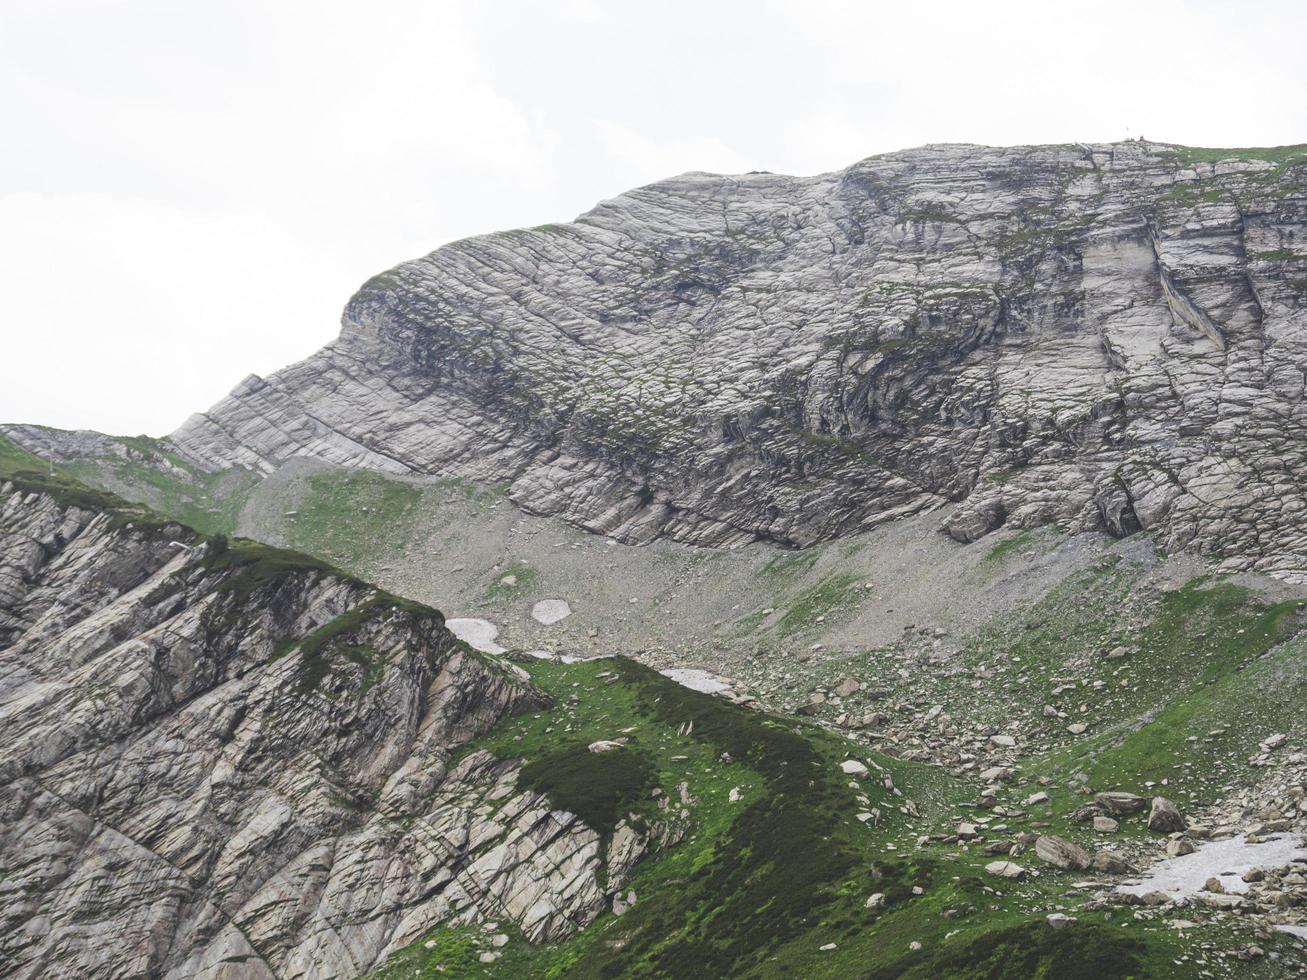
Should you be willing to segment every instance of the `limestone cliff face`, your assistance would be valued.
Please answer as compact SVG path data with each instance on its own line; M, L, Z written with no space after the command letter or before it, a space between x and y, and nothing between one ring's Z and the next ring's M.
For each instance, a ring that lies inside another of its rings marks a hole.
M512 921L532 940L561 939L600 914L641 853L643 842L627 828L606 851L598 833L538 794L515 789L519 761L459 749L508 714L545 707L546 700L514 667L474 654L448 634L438 613L396 599L293 553L203 540L186 530L0 482L0 964L10 977L315 977L359 975L439 922Z
M264 471L297 454L388 470L456 474L508 482L519 505L635 542L663 535L714 546L759 537L801 545L954 501L947 531L970 541L1005 523L1100 527L1120 536L1146 528L1168 549L1190 548L1284 576L1307 576L1303 442L1307 312L1307 155L1287 151L1214 153L1146 143L1001 149L941 145L868 159L841 172L810 178L689 174L627 193L566 224L467 239L373 278L348 303L339 339L309 359L265 379L253 378L173 435L174 445L209 468L240 464Z

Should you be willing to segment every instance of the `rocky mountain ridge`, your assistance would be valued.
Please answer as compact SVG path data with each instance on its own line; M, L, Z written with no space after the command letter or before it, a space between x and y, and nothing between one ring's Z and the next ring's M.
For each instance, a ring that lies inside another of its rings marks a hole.
M96 493L17 477L0 483L0 951L7 976L318 977L361 974L438 923L501 922L535 941L563 939L603 911L645 849L646 836L624 823L606 838L539 792L516 786L521 760L459 749L507 717L550 705L520 670L469 650L446 632L440 614L381 592L305 556L194 533Z
M416 472L504 483L518 505L635 543L661 536L716 546L761 538L801 546L956 501L945 530L967 542L1006 524L1152 533L1166 550L1191 549L1221 560L1226 570L1255 569L1299 581L1307 575L1307 539L1302 528L1304 344L1307 340L1307 152L1301 147L1221 152L1131 141L1125 144L1003 148L947 145L887 154L820 177L686 175L629 192L566 224L465 239L371 279L347 305L340 338L309 359L264 379L253 377L171 436L171 449L211 471L239 465L264 474L297 455L389 472Z

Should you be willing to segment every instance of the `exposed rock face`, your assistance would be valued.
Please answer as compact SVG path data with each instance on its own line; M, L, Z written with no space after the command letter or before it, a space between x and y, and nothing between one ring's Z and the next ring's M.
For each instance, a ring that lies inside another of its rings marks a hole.
M532 940L560 939L600 914L642 853L646 842L627 827L605 854L599 834L536 793L515 790L518 763L474 750L454 762L457 749L510 713L544 707L547 700L508 666L469 652L446 631L439 613L400 601L294 554L207 543L179 526L137 521L0 483L0 957L6 976L326 977L358 975L441 921L512 920Z
M1155 143L1008 149L942 145L877 157L822 177L684 175L609 200L573 223L464 240L369 280L346 307L340 338L309 359L265 379L252 377L172 436L177 448L209 468L238 464L265 472L296 454L387 470L429 472L507 481L519 505L635 542L663 535L714 546L757 537L804 545L954 500L947 532L969 542L1006 523L1027 526L1053 521L1125 535L1147 528L1168 549L1189 548L1285 577L1307 577L1307 497L1302 488L1307 276L1305 157L1198 162L1204 155Z

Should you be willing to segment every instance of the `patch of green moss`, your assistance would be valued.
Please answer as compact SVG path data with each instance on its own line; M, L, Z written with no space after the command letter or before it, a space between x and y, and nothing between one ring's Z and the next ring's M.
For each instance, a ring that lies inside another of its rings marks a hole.
M810 548L802 550L778 555L770 560L761 571L762 575L774 578L785 579L791 579L807 572L813 567L821 553L819 548Z
M640 749L624 747L603 752L591 752L585 744L564 745L549 754L528 761L519 772L517 784L520 789L528 789L545 793L555 807L575 814L606 838L631 809L648 800L652 789L657 784L656 775L648 755Z
M278 548L246 539L232 539L224 549L212 549L204 562L209 569L234 572L223 583L223 590L236 593L241 601L260 588L288 574L310 572L339 575L344 578L350 577L325 561L291 550Z
M846 574L837 574L802 592L790 606L778 624L779 631L784 637L816 625L818 619L849 608L854 598L857 577Z
M1214 163L1230 159L1259 160L1275 163L1284 163L1307 159L1307 144L1298 144L1273 147L1247 148L1214 148L1177 146L1171 146L1162 152L1186 164L1203 163Z
M1045 978L1049 980L1118 980L1146 976L1142 959L1145 944L1099 925L1085 925L1062 932L1051 928L1044 921L1035 921L986 933L960 945L946 945L905 955L864 973L864 980L925 980L942 977L951 980L1009 980L1013 978Z
M518 561L498 574L486 591L485 597L490 600L498 600L514 598L528 594L534 589L537 576L535 569Z
M1024 529L1000 542L992 548L986 556L985 561L991 563L1000 563L1012 557L1018 552L1026 548L1031 544L1034 537L1033 529Z

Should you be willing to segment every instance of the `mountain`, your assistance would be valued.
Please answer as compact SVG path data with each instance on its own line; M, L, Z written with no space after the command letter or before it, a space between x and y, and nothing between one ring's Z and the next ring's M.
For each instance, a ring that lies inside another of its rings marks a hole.
M17 976L214 977L1281 977L1307 965L1307 570L1300 430L1307 317L1307 146L1225 151L1131 142L1051 147L934 146L876 157L818 178L687 174L607 201L570 224L470 238L373 278L348 303L339 339L305 361L237 390L163 439L0 425L0 972Z
M1307 317L1307 147L1225 152L1133 143L1002 149L942 145L877 157L817 178L689 174L608 200L572 223L466 239L371 279L346 306L340 338L309 359L265 379L250 377L209 412L193 417L169 441L186 458L210 471L238 465L263 474L296 455L391 473L420 473L506 483L516 504L632 543L662 537L714 546L761 539L802 546L952 502L947 531L967 542L1006 524L1152 533L1167 550L1189 549L1221 559L1224 567L1307 577L1307 539L1297 515L1307 504L1294 473L1303 468L1303 364Z

